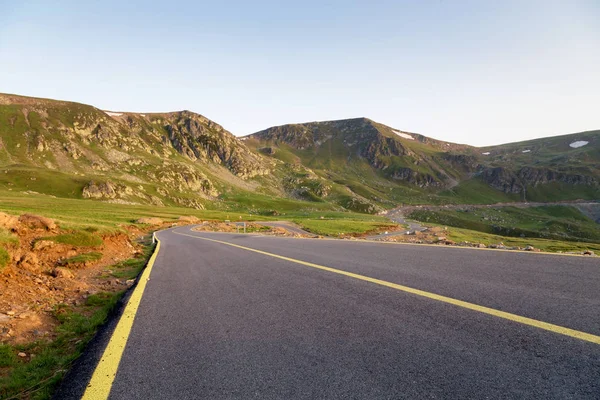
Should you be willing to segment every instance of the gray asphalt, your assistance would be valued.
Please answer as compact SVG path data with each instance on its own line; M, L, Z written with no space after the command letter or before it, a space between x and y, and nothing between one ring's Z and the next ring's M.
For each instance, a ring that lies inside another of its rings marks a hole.
M137 315L111 393L111 399L365 399L600 399L600 345L550 332L366 282L222 244L178 234L216 239L381 279L586 332L600 335L600 260L592 258L377 243L267 237L255 235L191 232L188 227L160 232L161 248ZM81 361L58 393L60 398L75 398L85 386L85 372L93 362Z

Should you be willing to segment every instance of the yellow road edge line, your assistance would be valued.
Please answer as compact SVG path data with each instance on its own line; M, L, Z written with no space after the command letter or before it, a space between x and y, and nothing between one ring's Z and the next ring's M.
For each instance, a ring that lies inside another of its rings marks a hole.
M133 325L134 320L153 266L160 248L160 240L157 239L157 245L131 296L99 362L82 397L82 400L92 400L107 399L110 393L127 342Z
M523 324L596 344L600 344L600 336L525 317L468 302L410 287L362 275L333 268L291 258L243 246L223 241L212 239L177 232L173 232L177 234L208 241L219 243L265 255L291 262L368 282L438 301L479 312L489 315Z

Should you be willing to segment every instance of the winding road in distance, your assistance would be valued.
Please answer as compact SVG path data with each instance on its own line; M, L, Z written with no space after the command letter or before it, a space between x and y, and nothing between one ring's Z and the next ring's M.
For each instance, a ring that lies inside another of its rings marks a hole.
M185 227L159 232L160 248L134 317L126 309L120 321L133 322L130 330L112 330L116 322L105 330L68 375L55 398L81 398L93 373L94 379L84 398L128 399L496 399L600 399L600 262L598 258L353 241L285 238L255 235L195 232ZM127 342L120 357L104 353L108 341L119 344ZM129 302L135 299L139 284Z

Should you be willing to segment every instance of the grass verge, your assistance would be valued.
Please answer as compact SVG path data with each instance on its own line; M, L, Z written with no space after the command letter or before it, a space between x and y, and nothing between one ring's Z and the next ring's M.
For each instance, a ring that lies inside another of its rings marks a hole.
M2 272L10 260L10 256L6 249L2 247L0 247L0 272Z
M78 231L71 233L63 234L55 236L43 238L43 240L48 240L77 247L94 247L101 246L103 242L102 238L96 235L89 233L85 231Z
M86 299L85 304L78 306L72 306L62 305L54 309L53 313L59 324L56 338L51 341L45 340L23 345L0 344L0 399L31 399L35 400L51 398L53 391L72 364L82 353L101 325L105 323L125 292L119 292L103 292L91 295ZM146 264L154 248L150 243L144 243L144 250L140 257L124 261L112 267L114 276L130 279L137 277Z
M596 243L600 243L600 230L597 223L584 215L577 208L566 206L539 206L541 207L519 208L513 207L472 209L468 208L452 210L415 210L408 217L427 223L439 224L507 237L519 237L549 239L557 241L566 241Z
M524 248L528 246L532 246L543 251L550 252L581 252L587 250L591 250L600 254L600 244L583 242L571 242L547 239L535 238L518 238L484 233L466 229L451 227L445 233L445 237L458 243L464 242L477 243L481 243L487 246L502 243L508 247L519 247Z
M393 230L400 227L396 224L378 220L374 221L346 220L340 219L336 220L318 219L295 219L294 222L301 226L304 229L310 232L319 235L340 237L338 236L351 235L355 234L359 235L386 229Z
M81 264L86 264L84 263L100 260L102 257L102 253L96 252L89 252L91 253L86 253L71 257L64 260L59 263L63 266L72 267Z

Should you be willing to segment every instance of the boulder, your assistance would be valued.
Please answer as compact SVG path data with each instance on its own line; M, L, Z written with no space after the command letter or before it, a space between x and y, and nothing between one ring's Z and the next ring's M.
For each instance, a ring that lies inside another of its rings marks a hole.
M17 264L18 267L29 271L36 272L39 270L39 262L37 257L35 253L29 252L24 255L20 259Z
M83 198L102 199L113 199L117 197L117 186L113 183L109 181L103 182L90 181L83 189L82 194Z
M48 240L38 240L34 242L32 249L35 251L42 251L46 249L51 248L55 246L55 242Z

